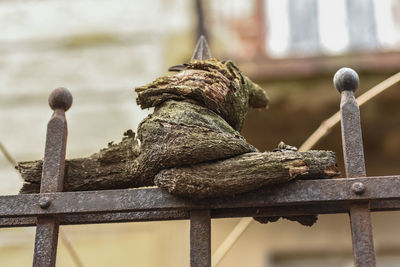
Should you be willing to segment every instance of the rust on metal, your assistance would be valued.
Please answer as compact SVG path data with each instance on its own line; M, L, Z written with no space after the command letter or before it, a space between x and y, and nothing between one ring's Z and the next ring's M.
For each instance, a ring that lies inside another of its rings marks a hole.
M57 249L58 238L59 226L58 218L52 216L48 217L37 217L37 222L36 233L34 254L33 261L33 267L46 267L55 266Z
M212 199L194 200L176 197L158 188L149 188L72 192L61 192L38 194L32 194L0 196L0 217L18 217L46 215L80 214L85 213L138 212L164 210L216 209L263 207L323 204L343 203L351 201L388 200L400 200L400 175L395 176L383 176L363 178L345 178L314 180L300 180L267 188L263 188L243 194ZM351 190L352 184L361 181L367 189L364 194L358 195ZM40 208L38 202L41 197L48 197L51 201L51 205L46 209Z
M57 192L62 191L64 178L65 157L67 133L67 124L65 116L65 112L72 104L72 96L68 90L64 88L57 88L49 95L49 104L54 112L47 126L47 131L45 151L42 174L40 193L40 197L36 203L43 210L47 210L51 205L51 196L43 196L44 193ZM33 267L55 267L59 227L59 218L56 216L38 216L37 221L34 256L33 263Z
M351 187L354 193L360 195L364 193L366 189L364 184L361 182L356 182L352 184L352 187Z
M190 219L190 263L192 267L204 267L211 266L211 218L286 216L297 216L349 212L351 224L355 266L359 267L363 266L370 267L376 266L370 211L379 211L400 210L400 176L366 177L359 108L353 95L359 83L357 72L345 67L336 73L334 79L335 86L341 93L342 138L347 178L320 180L300 180L265 188L234 196L198 200L179 198L157 188L148 188L78 192L62 192L64 176L67 127L65 112L72 105L72 95L64 88L54 89L49 98L49 104L54 112L48 124L40 194L0 196L0 227L16 227L37 225L33 267L55 267L59 225L171 220ZM200 36L191 60L204 60L212 57L205 36ZM179 71L185 68L184 64L170 68Z
M334 75L334 85L341 94L341 102L340 106L341 114L341 119L342 139L346 176L351 178L358 177L366 177L362 136L359 107L353 95L359 84L359 79L358 75L354 70L347 68L342 68ZM349 212L351 225L354 259L356 267L371 267L376 266L372 229L372 225L370 216L369 201L364 202L354 202L349 205ZM357 184L353 183L352 188L353 192L359 195L363 194L366 187L362 182L358 182ZM377 190L381 190L379 187Z
M289 216L325 214L348 213L348 201L335 201L330 203L314 203L280 206L251 207L241 208L231 208L211 209L211 218L228 218L251 217L280 216ZM61 225L92 224L107 223L141 222L154 221L185 220L190 218L190 210L174 209L167 210L143 211L121 212L87 213L83 214L65 214L59 215ZM27 217L10 217L0 218L0 228L36 226L36 217L29 216ZM382 199L372 199L370 202L370 210L375 212L384 211L396 211L400 210L400 199L392 199L388 200Z
M203 210L191 210L190 213L190 267L211 267L211 223L210 210L205 209Z
M205 209L203 210L191 210L190 213L190 267L211 267L211 224L210 209ZM191 60L206 60L212 58L211 53L206 39L204 35L201 35L198 41L192 56ZM199 5L202 5L200 0L195 2ZM205 31L203 24L203 30Z
M372 227L369 207L369 203L364 203L354 203L350 205L350 217L352 236L353 246L353 250L355 262L355 267L362 267L376 266L375 252L374 248L372 231Z
M51 202L51 201L49 197L43 197L39 199L39 204L40 208L45 209L46 209L50 206Z

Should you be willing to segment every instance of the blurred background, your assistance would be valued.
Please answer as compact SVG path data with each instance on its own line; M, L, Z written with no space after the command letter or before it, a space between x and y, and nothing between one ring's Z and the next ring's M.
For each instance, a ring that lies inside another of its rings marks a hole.
M270 96L271 104L267 111L250 110L242 135L261 151L272 150L282 140L291 145L300 146L323 121L339 109L340 94L333 88L332 78L337 69L344 66L353 68L359 73L361 81L357 96L400 70L400 0L237 0L233 1L211 0L198 1L178 0L114 0L72 0L68 1L28 0L19 1L3 0L0 4L0 141L16 161L35 160L43 157L46 124L51 114L47 98L52 89L61 86L69 88L74 97L74 103L67 115L69 127L67 158L83 157L96 152L110 141L119 141L127 128L136 131L138 123L152 110L142 110L136 105L134 88L167 73L168 67L188 61L200 32L208 38L212 53L218 59L233 59L244 73L260 84ZM57 262L58 267L103 266L155 266L178 267L189 266L189 221L132 223L103 225L63 226L63 237L60 241ZM221 267L353 266L349 220L346 214L320 216L317 224L311 228L283 220L265 225L252 221L217 266ZM360 108L361 112L367 171L368 176L400 174L400 105L400 85L395 85ZM400 266L400 214L396 212L372 214L378 266ZM31 266L35 228L0 229L0 261L2 266ZM0 191L2 195L17 194L21 184L20 177L4 155L0 155ZM239 219L212 220L212 247L213 253L237 224ZM337 125L315 148L335 151L342 169L342 155L340 129ZM81 264L74 259L66 239L76 252Z

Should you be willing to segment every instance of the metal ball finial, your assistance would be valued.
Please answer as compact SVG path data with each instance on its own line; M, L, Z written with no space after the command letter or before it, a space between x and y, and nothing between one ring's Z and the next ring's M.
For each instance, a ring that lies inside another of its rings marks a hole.
M73 100L73 99L72 95L68 89L61 87L54 90L52 92L49 96L48 100L50 107L54 110L58 109L62 109L66 111L71 107Z
M357 73L353 69L344 67L344 68L339 69L335 74L333 80L335 88L340 92L345 91L351 91L355 92L358 87L359 83L359 77Z

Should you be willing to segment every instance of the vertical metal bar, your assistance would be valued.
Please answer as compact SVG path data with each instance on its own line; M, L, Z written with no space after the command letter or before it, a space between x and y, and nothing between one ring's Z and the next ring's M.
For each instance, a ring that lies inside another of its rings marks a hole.
M342 68L334 75L334 84L341 94L341 106L340 104L341 116L342 140L344 157L346 174L348 178L362 177L366 177L362 137L359 108L354 96L354 91L358 88L359 80L357 73L353 70L348 68ZM349 205L349 213L351 224L352 237L354 258L356 267L372 267L376 266L376 262L373 239L372 226L370 215L369 202L361 202L359 203L353 203ZM363 194L366 189L363 183L353 183L351 190L356 194Z
M190 267L211 267L211 223L210 210L192 210L190 213Z
M202 0L195 0L195 5L197 17L197 35L196 39L201 38L199 37L203 36L207 39L209 38L206 27L205 26L205 21L203 4Z
M34 254L33 265L35 267L55 267L58 240L59 222L57 218L53 217L39 217L37 223Z
M356 267L375 267L376 265L375 253L373 240L372 225L370 215L369 203L356 203L349 206L349 213L351 225L353 248L354 259Z
M64 176L65 158L67 134L67 124L64 111L68 110L72 103L72 96L68 90L64 88L57 88L49 95L49 104L54 112L47 126L46 144L42 170L42 176L40 192L44 193L62 191ZM35 248L33 262L34 267L55 267L58 238L59 224L59 218L52 216L38 217L35 241ZM47 209L51 204L51 200L47 197L41 197L38 204L43 209Z

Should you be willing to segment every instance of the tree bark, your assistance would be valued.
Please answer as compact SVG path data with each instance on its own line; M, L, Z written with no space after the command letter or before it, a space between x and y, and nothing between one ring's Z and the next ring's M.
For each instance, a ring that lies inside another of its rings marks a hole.
M137 102L142 108L155 107L154 112L142 121L138 128L138 140L131 130L127 131L122 141L118 144L109 143L108 147L86 158L66 160L64 191L104 190L142 187L156 185L167 190L172 194L195 198L215 197L246 192L266 185L285 182L297 178L328 178L338 174L334 153L325 151L315 151L301 153L290 151L289 147L282 146L279 152L270 152L262 153L246 142L240 133L248 107L265 108L268 103L268 97L262 89L243 75L232 61L220 62L214 59L202 61L194 61L187 64L185 69L176 75L161 77L149 84L135 89L138 94ZM41 160L18 163L17 168L25 181L20 193L39 193L42 164Z
M163 76L148 84L135 89L138 95L137 103L142 108L157 107L163 102L170 100L192 100L221 116L234 130L241 131L247 111L249 107L265 109L269 102L269 98L263 89L243 74L233 62L229 60L223 63L213 59L207 60L196 60L186 64L185 69L176 75Z
M142 108L155 107L154 112L142 121L138 128L138 140L132 131L128 130L121 142L117 144L109 143L108 147L86 158L67 160L65 166L64 191L108 190L142 187L156 185L175 195L197 199L239 194L269 185L287 182L293 179L312 179L329 178L339 175L334 153L329 151L295 152L294 148L281 143L277 151L261 153L239 134L249 107L265 109L269 101L265 91L243 74L232 61L220 62L214 59L190 61L177 75L161 77L150 83L135 89L138 95L137 102ZM16 167L25 181L19 193L39 193L42 170L42 160L37 161L19 162ZM317 220L316 216L286 217L306 225L311 225ZM257 217L258 221L264 223L275 221L280 217Z
M66 160L64 183L64 191L81 191L96 190L117 189L152 185L154 181L148 181L141 179L137 174L137 158L140 152L138 143L134 133L129 129L124 135L123 140L117 144L109 143L107 148L102 149L101 151L86 158L81 158ZM34 161L18 162L16 168L20 173L24 183L20 191L21 194L30 193L39 193L42 170L42 160L36 160Z
M258 151L253 147L238 133L242 126L248 107L265 108L268 103L268 98L263 90L241 73L232 61L220 62L214 59L189 62L183 71L175 75L161 77L148 84L135 89L138 95L137 102L142 108L155 107L154 113L150 115L141 122L138 128L138 138L141 142L140 146L131 130L120 144L114 144L87 158L75 159L66 161L65 190L95 190L137 187L154 185L154 177L161 170L206 162L226 159L245 153ZM20 192L38 192L41 173L41 161L19 163L17 167L26 182Z
M312 151L304 152L284 151L282 152L256 152L243 154L232 158L215 162L161 170L155 177L155 184L160 187L165 189L172 194L198 199L219 196L232 195L247 192L264 186L287 182L294 179L319 179L330 178L340 174L336 166L336 161L334 153L329 151Z
M253 190L265 185L288 181L296 178L301 179L317 179L334 177L338 175L334 153L329 151L310 151L308 152L267 152L261 153L257 152L247 153L224 160L162 170L155 177L156 184L174 194L196 198L212 197L235 194ZM67 160L65 170L64 191L76 191L99 190L133 188L154 185L153 179L140 179L137 172L139 151L136 139L132 135L125 137L120 144L112 144L98 153L86 158ZM42 167L42 160L37 161L19 162L17 167L25 182L19 193L39 193Z

